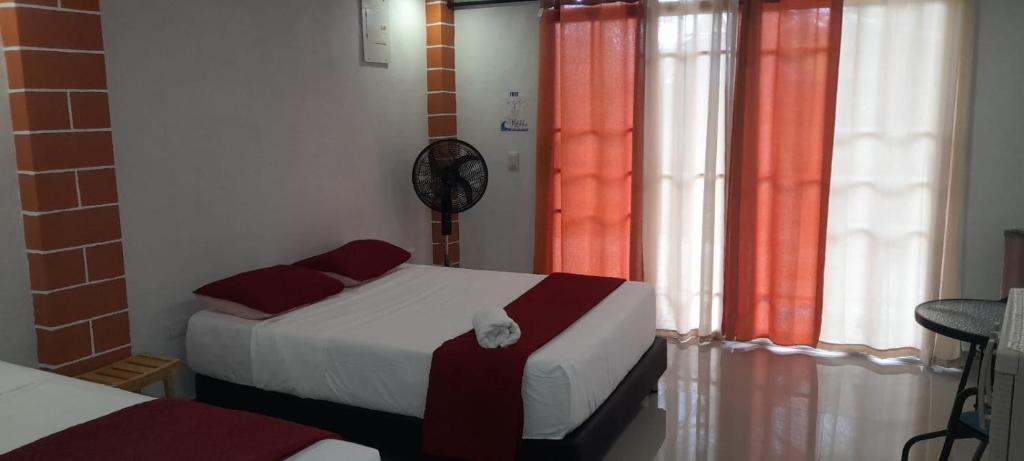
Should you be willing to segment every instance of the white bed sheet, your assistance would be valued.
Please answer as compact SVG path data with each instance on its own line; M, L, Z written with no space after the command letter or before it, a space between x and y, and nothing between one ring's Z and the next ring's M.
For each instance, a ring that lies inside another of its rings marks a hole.
M152 399L148 397L97 384L0 361L0 455L73 426L104 416L113 412ZM326 460L379 461L379 453L371 448L337 440L323 440L288 458L289 461L317 461Z
M540 275L406 265L392 274L301 309L264 321L247 320L209 311L198 312L190 319L187 337L188 361L194 371L219 379L260 388L386 412L417 417L423 417L432 352L446 340L472 329L472 314L483 308L502 308L540 281ZM654 290L649 285L627 281L573 325L530 357L524 375L524 439L560 439L584 422L610 394L651 344L655 335Z

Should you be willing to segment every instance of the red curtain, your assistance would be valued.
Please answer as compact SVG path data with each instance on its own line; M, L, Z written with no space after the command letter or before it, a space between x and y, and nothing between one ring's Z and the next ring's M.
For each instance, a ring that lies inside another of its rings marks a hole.
M734 107L729 153L724 293L723 333L727 338L741 340L767 338L778 344L817 346L821 318L827 210L834 124L842 6L842 0L745 0L741 6Z
M642 4L634 2L603 3L597 0L563 5L550 1L545 2L541 20L538 107L536 222L534 267L537 273L564 272L619 277L637 280L642 278L641 224L643 75Z

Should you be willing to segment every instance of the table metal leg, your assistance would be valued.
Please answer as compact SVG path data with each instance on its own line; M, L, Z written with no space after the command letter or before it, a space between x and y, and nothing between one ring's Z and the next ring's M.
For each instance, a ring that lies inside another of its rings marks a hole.
M977 447L971 461L980 461L984 453L987 446L988 442L984 440L981 440L978 447Z
M956 439L952 431L960 416L957 412L962 409L954 403L946 429L919 435L908 440L904 446L901 459L903 461L907 461L912 446L918 442L944 436L947 438L944 442L942 454L940 460L947 460L953 443ZM966 387L974 357L976 352L976 344L971 344L969 348L962 374L957 390L956 395L959 395Z
M977 346L974 344L970 344L962 375L957 389L957 394L966 388L966 384L969 377L970 372L974 356L976 352Z
M947 432L939 459L941 461L948 461L949 457L953 444L957 439L955 435L952 430Z
M913 445L919 442L944 436L949 432L945 430L940 430L915 436L908 440L904 446L902 452L901 461L907 461L909 458L910 451Z

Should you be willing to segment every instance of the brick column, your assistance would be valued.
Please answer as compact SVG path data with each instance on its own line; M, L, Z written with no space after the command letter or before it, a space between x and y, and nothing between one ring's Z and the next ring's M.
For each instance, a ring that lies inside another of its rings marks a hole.
M455 78L454 14L445 0L428 0L426 4L427 50L428 137L430 142L457 136L457 116ZM443 264L443 239L441 233L440 213L432 212L432 235L433 261L435 265ZM459 239L459 219L455 214L452 224L452 234L449 240L449 257L454 268L460 266Z
M34 310L40 367L67 374L77 374L131 355L125 280L101 26L98 0L24 0L0 2L0 23L9 84L9 95Z

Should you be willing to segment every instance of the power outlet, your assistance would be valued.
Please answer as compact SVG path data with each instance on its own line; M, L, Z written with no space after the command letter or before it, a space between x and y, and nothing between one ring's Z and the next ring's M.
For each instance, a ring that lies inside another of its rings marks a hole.
M517 151L508 151L507 155L508 165L508 171L513 172L518 172L520 168L520 153Z

